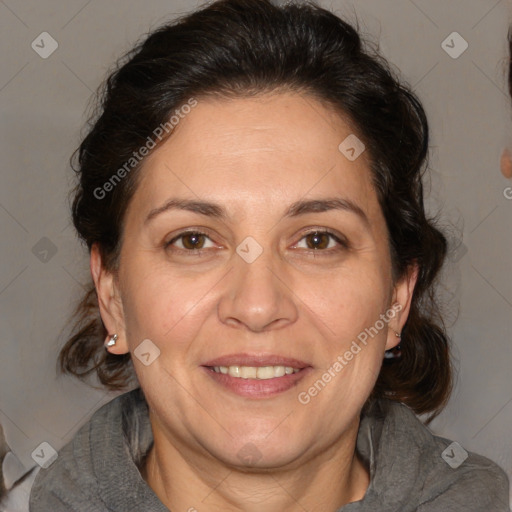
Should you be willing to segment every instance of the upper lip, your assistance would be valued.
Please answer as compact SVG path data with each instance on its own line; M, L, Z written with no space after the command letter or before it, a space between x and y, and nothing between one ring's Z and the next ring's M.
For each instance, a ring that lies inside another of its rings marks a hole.
M227 367L232 366L247 366L252 367L275 366L282 366L300 369L310 366L309 364L301 360L296 359L273 354L254 354L240 353L238 354L231 354L215 358L204 363L203 366L213 367L218 366L223 366Z

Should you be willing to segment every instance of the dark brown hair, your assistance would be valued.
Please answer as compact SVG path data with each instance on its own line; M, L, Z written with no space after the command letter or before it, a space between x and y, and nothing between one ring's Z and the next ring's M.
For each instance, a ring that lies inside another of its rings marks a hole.
M402 358L385 361L371 397L385 397L408 404L416 413L439 413L449 397L452 383L449 342L436 305L434 283L446 254L446 239L426 215L423 200L422 175L426 167L429 136L428 124L423 108L414 94L396 75L384 59L361 40L356 29L332 13L312 3L278 6L267 0L221 0L157 29L120 59L99 93L97 113L90 122L90 130L78 149L78 165L73 166L78 175L72 210L74 226L90 250L93 243L98 243L107 269L115 270L122 241L124 213L137 185L138 163L107 194L97 193L154 133L155 128L169 121L173 114L190 99L215 95L225 98L234 98L285 89L307 93L349 119L369 152L374 183L389 232L394 275L397 280L415 263L419 265L419 274L408 320L402 332ZM107 335L99 314L96 293L92 287L78 308L73 334L62 349L59 359L61 370L82 377L95 372L102 384L111 389L125 389L134 377L130 354L119 356L106 352L102 343Z

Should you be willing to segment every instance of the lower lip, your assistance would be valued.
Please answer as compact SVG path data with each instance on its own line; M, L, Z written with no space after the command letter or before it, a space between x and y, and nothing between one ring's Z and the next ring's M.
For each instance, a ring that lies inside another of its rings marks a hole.
M203 367L207 373L215 382L234 393L240 396L251 398L268 398L280 394L293 388L312 368L308 367L301 369L299 372L269 379L246 379L233 377L228 374L218 373L208 367Z

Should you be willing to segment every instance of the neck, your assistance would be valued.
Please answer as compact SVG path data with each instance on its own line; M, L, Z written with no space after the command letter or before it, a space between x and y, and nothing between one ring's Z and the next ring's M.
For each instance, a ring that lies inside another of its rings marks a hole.
M171 510L191 510L260 512L263 506L269 512L334 511L346 504L363 498L370 481L368 471L355 452L358 423L338 444L306 461L298 461L291 467L268 470L242 470L224 464L218 460L187 449L174 439L171 443L159 431L155 431L154 442L141 471L142 476L164 505Z

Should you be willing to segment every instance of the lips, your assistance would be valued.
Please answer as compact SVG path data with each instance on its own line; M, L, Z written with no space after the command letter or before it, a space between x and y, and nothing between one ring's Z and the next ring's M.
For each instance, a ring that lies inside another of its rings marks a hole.
M203 364L203 366L210 367L222 367L239 366L254 367L277 366L291 367L299 370L311 366L307 363L297 359L276 355L253 354L231 354L213 359Z
M211 379L224 389L243 397L250 398L268 398L284 392L292 388L312 369L311 365L301 360L277 355L232 354L207 361L203 367Z

